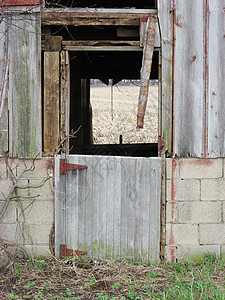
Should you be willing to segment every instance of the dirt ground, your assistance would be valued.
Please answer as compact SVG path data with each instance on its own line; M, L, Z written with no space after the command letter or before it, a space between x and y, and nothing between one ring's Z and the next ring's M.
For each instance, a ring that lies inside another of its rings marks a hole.
M130 85L125 85L117 84L112 87L104 85L100 86L91 86L91 100L93 116L93 129L94 143L99 144L108 144L119 143L119 136L122 135L124 144L129 143L153 143L157 142L158 136L158 85L150 85L149 96L146 111L144 125L144 129L136 129L137 115L139 88L136 83L130 82Z

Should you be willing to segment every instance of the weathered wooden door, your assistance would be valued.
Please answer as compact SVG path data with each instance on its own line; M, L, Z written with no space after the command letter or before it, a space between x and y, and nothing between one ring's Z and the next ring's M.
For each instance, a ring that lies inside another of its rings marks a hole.
M75 155L62 156L58 155L55 158L55 236L56 256L60 257L60 245L64 245L64 248L83 251L87 252L89 256L99 258L118 258L129 257L151 262L159 260L160 254L160 209L161 187L161 158L153 158L114 157ZM78 169L80 164L84 168Z

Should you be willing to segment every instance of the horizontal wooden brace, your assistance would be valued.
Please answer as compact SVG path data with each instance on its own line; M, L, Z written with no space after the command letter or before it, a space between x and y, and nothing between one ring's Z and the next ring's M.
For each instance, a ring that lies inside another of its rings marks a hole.
M74 11L68 10L70 11L60 10L57 11L53 10L43 11L41 17L42 25L62 25L85 26L140 26L140 17L144 14L142 13L128 13L125 9L120 12L112 9L111 12L107 12L95 10ZM145 13L149 14L154 13L150 10ZM153 10L155 14L155 10Z
M105 41L101 40L97 41L96 40L92 41L88 41L84 40L85 41L62 41L62 50L73 51L143 51L143 47L140 47L140 42L138 41L114 41L116 40L110 41ZM42 50L45 50L45 41L42 41ZM154 50L157 51L160 49L156 47L155 46Z

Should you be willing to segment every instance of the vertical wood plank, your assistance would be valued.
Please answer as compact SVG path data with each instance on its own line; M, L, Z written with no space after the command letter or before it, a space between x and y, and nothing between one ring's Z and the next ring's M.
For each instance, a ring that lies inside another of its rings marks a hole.
M172 83L171 79L172 65L172 51L171 28L171 12L170 1L166 0L158 0L158 10L159 24L161 36L161 42L162 64L162 77L161 86L162 90L161 95L161 99L158 100L161 101L161 111L158 112L162 116L158 118L162 121L161 128L161 132L159 132L159 135L162 136L162 139L165 143L165 150L168 150L168 153L171 153L172 149L171 150L172 126L172 108L171 104L172 98Z
M69 171L66 175L66 199L65 203L66 221L66 240L67 248L77 250L79 249L79 233L80 229L79 218L79 205L78 207L79 198L78 200L79 194L79 175L78 171ZM73 163L78 164L78 157L76 157L66 156L68 164L69 163Z
M161 159L157 158L151 158L150 162L151 166L148 170L149 185L150 189L149 198L149 226L150 230L149 239L149 251L148 253L150 262L155 261L159 262L160 256L160 219L161 197Z
M66 199L68 196L69 192L67 188L67 196L66 193L66 176L64 175L60 175L60 162L61 156L56 155L58 156L55 156L55 167L54 172L55 176L54 181L55 179L55 253L56 257L59 257L60 253L60 244L65 244L66 242Z
M4 155L8 150L8 96L8 77L6 73L7 72L8 73L7 69L8 63L7 55L8 54L7 43L7 34L8 36L7 27L7 18L3 19L0 24L0 109L2 113L1 112L0 119L0 156L4 156Z
M60 75L61 73L61 77L60 84L61 85L60 92L60 144L61 152L69 154L69 118L70 96L70 72L69 59L69 55L68 51L66 51L62 50L60 54L61 70Z
M209 74L209 106L208 104L209 111L208 134L209 140L208 144L209 150L209 157L225 157L225 120L224 116L225 112L225 91L224 87L225 69L225 40L224 36L225 30L225 18L224 13L225 1L217 0L209 0L209 38L208 61L209 65L208 70Z
M20 157L31 158L41 154L42 149L41 140L41 108L40 79L40 67L41 34L40 17L33 15L24 15L23 17L19 16L13 16L9 30L10 40L10 56L9 79L9 154L13 157Z
M176 38L175 45L175 89L174 93L175 101L174 113L175 113L174 123L175 131L175 153L179 156L193 156L201 157L203 154L203 150L202 143L204 131L204 80L203 75L204 67L204 53L203 36L204 32L203 19L203 1L190 0L186 3L177 1L176 10L176 23L180 25L175 27L175 34Z
M45 52L44 55L44 150L45 154L52 154L58 152L59 140L59 52Z

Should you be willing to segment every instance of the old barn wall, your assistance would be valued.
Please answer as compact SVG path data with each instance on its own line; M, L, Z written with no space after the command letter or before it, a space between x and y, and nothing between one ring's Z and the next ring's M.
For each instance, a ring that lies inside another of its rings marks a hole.
M224 157L225 153L224 133L225 127L225 122L223 117L225 110L225 106L224 102L225 92L223 85L225 68L224 52L225 48L224 30L225 26L225 16L224 14L225 0L205 0L199 1L190 0L186 1L173 1L175 4L172 11L173 15L174 55L174 65L173 69L174 75L173 89L174 127L174 154L181 157L193 156L191 157Z
M4 87L4 93L1 93L1 99L2 117L0 123L0 138L1 146L0 155L3 156L5 152L9 152L10 156L15 157L32 158L41 153L41 114L40 79L40 62L41 40L40 17L37 15L28 15L24 14L12 15L8 14L3 19L0 25L0 50L1 82L1 88ZM6 72L4 71L6 67L8 68Z
M0 214L2 214L3 208L6 203L12 189L15 184L19 187L14 194L15 197L19 196L19 198L13 198L9 203L4 215L0 219L0 237L8 246L8 248L17 248L20 253L23 248L30 255L40 256L41 255L50 255L50 248L51 232L53 225L53 202L54 198L53 183L53 179L51 178L41 187L32 188L32 186L39 186L53 171L53 158L44 158L42 159L37 159L33 162L32 160L10 159L0 159Z

